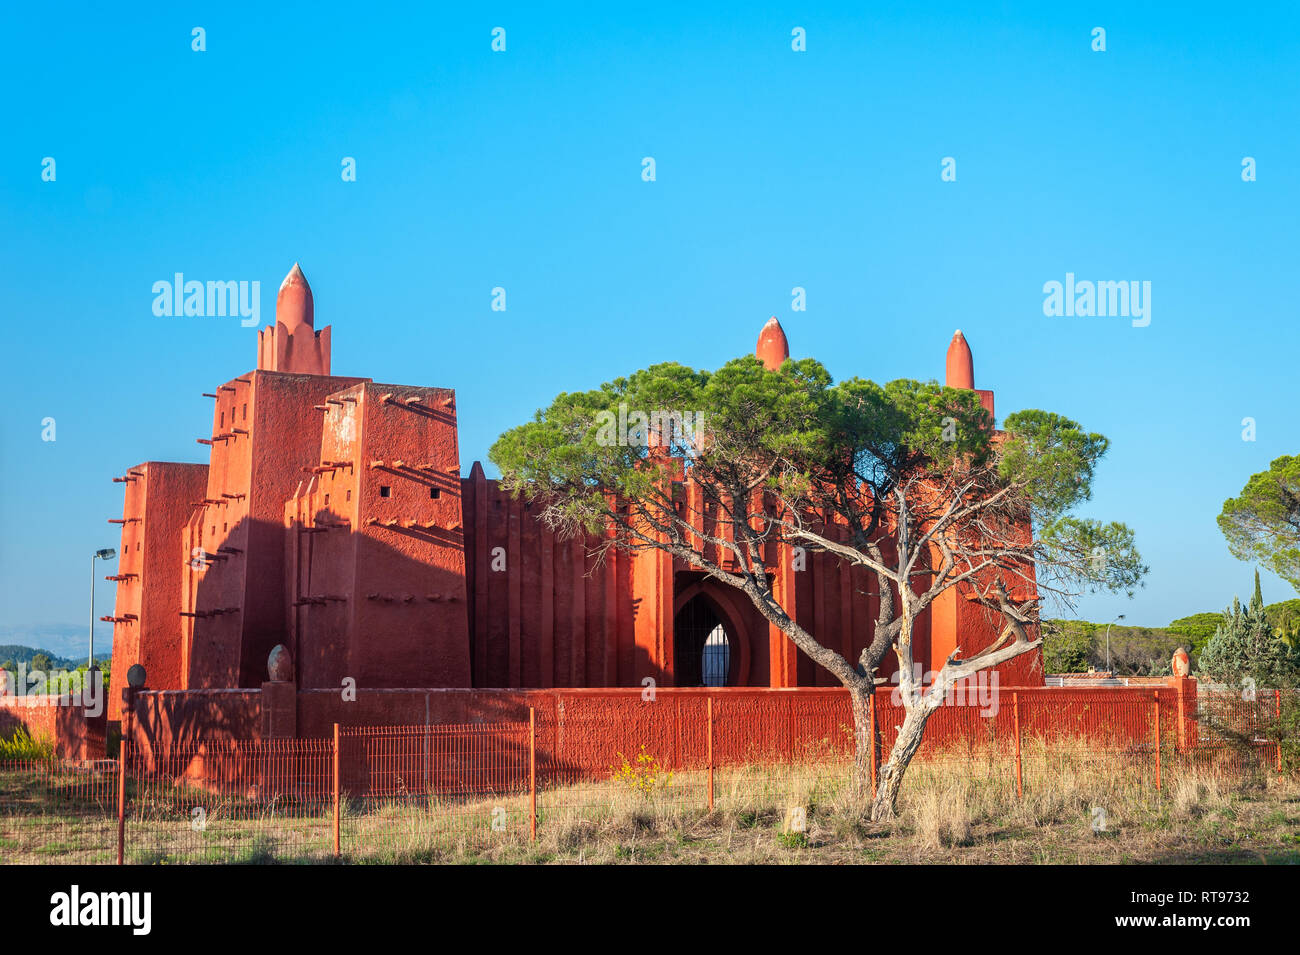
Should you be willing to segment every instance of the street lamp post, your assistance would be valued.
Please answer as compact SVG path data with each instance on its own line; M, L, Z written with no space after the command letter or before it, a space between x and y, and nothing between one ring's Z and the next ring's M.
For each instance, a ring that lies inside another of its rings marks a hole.
M1108 623L1106 633L1106 655L1107 671L1113 675L1111 664L1110 648L1109 643L1109 631L1114 622L1125 619L1125 614L1119 614L1115 619Z
M94 633L95 613L94 609L95 591L95 560L100 559L107 561L116 557L116 550L112 548L106 548L96 551L92 556L92 565L90 605L90 623L88 669L94 669Z

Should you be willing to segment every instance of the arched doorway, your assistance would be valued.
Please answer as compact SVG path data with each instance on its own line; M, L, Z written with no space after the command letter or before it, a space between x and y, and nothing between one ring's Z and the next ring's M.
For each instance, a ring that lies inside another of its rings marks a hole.
M728 632L727 625L720 617L713 603L702 594L697 594L682 606L674 621L674 683L678 686L723 686L734 685L739 654L735 641L736 635Z

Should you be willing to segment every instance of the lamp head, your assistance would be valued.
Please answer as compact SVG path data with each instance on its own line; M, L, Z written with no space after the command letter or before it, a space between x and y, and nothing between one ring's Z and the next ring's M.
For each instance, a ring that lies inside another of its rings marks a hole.
M96 551L95 556L100 559L109 560L115 558L117 553L114 548L105 548Z

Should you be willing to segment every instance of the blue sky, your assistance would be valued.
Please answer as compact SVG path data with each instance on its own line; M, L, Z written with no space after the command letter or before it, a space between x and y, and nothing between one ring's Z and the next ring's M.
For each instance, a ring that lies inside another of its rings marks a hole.
M977 386L996 390L999 415L1030 406L1062 412L1112 439L1088 514L1130 522L1152 573L1135 599L1085 598L1079 615L1150 625L1222 605L1249 589L1251 568L1232 560L1214 522L1223 501L1278 455L1300 451L1291 397L1300 342L1295 313L1300 16L1285 6L1083 4L853 5L821 13L801 4L701 9L700 4L557 8L534 4L475 11L419 5L397 14L363 4L163 5L150 13L98 6L7 6L0 18L0 71L7 94L0 154L0 296L9 388L0 422L0 594L5 625L75 624L86 619L87 555L115 542L122 490L110 478L144 459L202 461L213 386L255 366L255 331L233 318L155 317L151 284L179 272L198 280L260 280L263 324L273 315L276 286L296 259L315 290L317 326L334 325L334 372L458 390L463 468L550 397L665 359L710 368L749 350L768 315L782 319L796 357L817 356L837 376L940 378L951 332L962 327L975 352ZM1127 318L1045 318L1042 285L1070 272L1080 279L1151 281L1151 325L1135 329ZM1295 595L1265 574L1266 600ZM792 287L807 289L807 312L791 312ZM357 182L341 181L342 157L356 157ZM957 181L940 181L942 157L956 158ZM1256 158L1258 181L1241 181L1242 157ZM493 287L507 289L507 311L490 310ZM807 52L791 51L792 28L806 29ZM190 50L194 26L206 29L206 53ZM644 156L656 158L656 182L641 181ZM56 418L57 441L41 441L44 417ZM506 52L490 50L495 26L506 28ZM1257 440L1242 441L1242 418L1257 420ZM45 156L56 158L56 181L40 180ZM1106 28L1106 53L1091 50L1096 26ZM100 582L100 613L111 607L112 585Z

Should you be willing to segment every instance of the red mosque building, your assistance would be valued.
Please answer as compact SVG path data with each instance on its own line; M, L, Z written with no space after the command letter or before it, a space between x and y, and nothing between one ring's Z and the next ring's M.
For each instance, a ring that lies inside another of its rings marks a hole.
M582 540L561 540L531 516L528 503L509 497L477 462L461 477L455 390L331 375L331 328L315 329L313 293L296 264L279 288L275 324L259 331L257 367L215 388L208 464L147 461L126 471L122 532L114 624L113 673L143 664L151 691L259 687L267 677L268 656L279 644L288 649L297 690L337 689L349 677L358 688L637 687L649 676L661 686L717 685L763 687L837 686L839 682L801 653L737 592L661 552L611 553L596 564ZM803 627L854 660L869 639L876 601L867 574L824 554L809 555L806 569L794 572L787 552L775 572L776 595ZM959 642L968 653L994 640L997 626L978 605L950 589L918 620L917 660L935 670ZM959 330L947 350L946 384L974 390L972 353ZM772 317L759 334L756 355L772 369L790 353L780 323ZM1002 668L1003 685L1042 685L1040 658L1033 652ZM979 391L983 405L993 413L993 392Z

